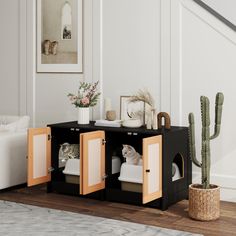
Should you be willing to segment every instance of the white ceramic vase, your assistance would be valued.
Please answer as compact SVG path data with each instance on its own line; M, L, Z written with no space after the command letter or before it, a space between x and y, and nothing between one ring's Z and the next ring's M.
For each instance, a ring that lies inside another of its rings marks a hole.
M89 124L89 107L78 107L78 124Z

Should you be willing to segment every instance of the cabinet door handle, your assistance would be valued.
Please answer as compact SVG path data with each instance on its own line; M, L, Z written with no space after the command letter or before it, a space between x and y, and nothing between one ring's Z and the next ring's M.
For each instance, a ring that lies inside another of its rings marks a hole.
M147 168L146 173L150 173L150 169L148 169Z
M102 180L104 181L108 176L109 175L105 174L102 176Z
M49 167L48 169L48 173L50 173L55 170L54 169L53 167Z

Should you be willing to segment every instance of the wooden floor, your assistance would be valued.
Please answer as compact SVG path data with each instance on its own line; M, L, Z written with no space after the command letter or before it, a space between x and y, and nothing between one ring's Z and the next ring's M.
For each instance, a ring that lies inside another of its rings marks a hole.
M163 227L202 234L208 236L236 236L236 203L232 203L222 202L221 207L221 216L219 220L212 222L200 222L189 219L188 214L188 201L184 200L173 206L164 212L156 209L116 203L88 199L52 193L47 194L45 186L41 184L41 186L29 188L22 188L0 193L0 199L3 200L18 202L28 204L45 207L64 210L86 214L127 221Z

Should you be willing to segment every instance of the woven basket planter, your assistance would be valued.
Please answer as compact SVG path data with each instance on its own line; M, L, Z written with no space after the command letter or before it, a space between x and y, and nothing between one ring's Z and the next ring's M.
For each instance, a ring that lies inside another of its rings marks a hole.
M210 185L210 189L203 189L201 184L193 184L189 186L189 216L194 219L202 221L209 221L218 219L220 215L220 187L215 185Z

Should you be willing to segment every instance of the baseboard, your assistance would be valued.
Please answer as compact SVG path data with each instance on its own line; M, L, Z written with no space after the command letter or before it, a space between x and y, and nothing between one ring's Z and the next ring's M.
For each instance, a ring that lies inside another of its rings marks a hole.
M235 176L231 176L223 175L212 174L211 177L211 183L219 185L221 188L221 200L225 201L236 202L236 178ZM192 175L193 183L199 183L200 181L200 173L198 172L193 172Z
M25 183L17 185L2 189L0 189L0 193L6 192L18 189L27 187L27 183Z

